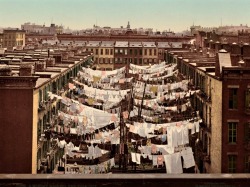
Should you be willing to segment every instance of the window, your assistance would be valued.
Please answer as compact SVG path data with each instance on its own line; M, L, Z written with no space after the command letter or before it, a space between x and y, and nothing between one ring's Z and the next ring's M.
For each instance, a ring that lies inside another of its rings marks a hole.
M130 55L134 54L133 53L132 49L130 49Z
M154 54L156 57L156 49L154 49Z
M123 54L123 49L120 49L120 54Z
M209 124L211 128L211 113L212 115L211 111L211 107L209 107Z
M103 63L106 63L106 59L104 57L103 59Z
M134 61L135 64L137 64L137 58L135 58Z
M250 90L249 88L246 92L245 97L245 108L246 110L250 110Z
M149 54L151 57L152 53L152 49L149 49Z
M110 55L113 55L113 49L110 49Z
M105 54L108 55L109 55L109 49L105 49Z
M139 54L142 55L142 49L139 49Z
M42 90L39 90L39 103L44 99L42 98L43 96Z
M126 56L127 54L127 49L124 49L124 52Z
M137 49L135 49L134 52L135 55L137 55Z
M244 138L245 142L250 142L250 122L246 123L244 125Z
M118 52L118 49L115 49L115 54L119 53Z
M229 143L236 143L237 139L237 122L229 122L228 125L228 137Z
M237 98L238 100L237 95L237 90L239 89L235 88L229 88L229 109L237 109Z
M98 54L98 49L96 49L96 54Z
M250 156L248 155L246 156L245 157L245 173L250 173Z
M236 173L236 155L229 155L228 158L228 172L231 173Z
M144 55L147 55L147 49L144 49Z
M139 59L139 64L142 64L142 58Z
M101 49L101 53L99 54L103 55L103 49Z

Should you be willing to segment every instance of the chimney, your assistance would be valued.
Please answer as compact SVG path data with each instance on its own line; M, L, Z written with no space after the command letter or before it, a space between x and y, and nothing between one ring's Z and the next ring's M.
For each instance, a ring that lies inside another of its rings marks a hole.
M55 65L55 58L47 58L46 60L45 58L46 63L46 67L53 66Z
M7 65L0 65L0 76L11 76L11 72L12 72L11 68Z
M231 50L231 54L240 55L241 55L241 49L240 45L238 45L234 42L233 44L232 42Z
M53 58L55 59L55 63L56 63L60 64L62 60L62 54L53 54Z
M38 61L36 62L35 63L35 69L36 73L38 71L42 72L40 71L45 71L46 67L46 62L44 61Z
M30 62L26 63L21 63L20 65L20 69L19 70L20 76L32 76L33 73L34 75L34 68L33 63L28 63Z
M216 54L215 72L215 75L219 77L221 76L221 74L223 66L232 66L231 58L229 53L226 50L222 49Z
M241 67L245 67L245 62L242 60L241 59L238 63L238 66Z
M243 58L246 57L250 57L250 45L248 43L244 43L244 45L242 47L242 54Z
M215 46L215 51L218 52L221 48L221 43L218 41L216 41Z

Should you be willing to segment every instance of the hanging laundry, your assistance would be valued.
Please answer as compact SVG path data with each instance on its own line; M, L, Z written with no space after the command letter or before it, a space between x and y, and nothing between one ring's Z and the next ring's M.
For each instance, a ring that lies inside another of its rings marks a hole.
M69 89L73 90L75 88L74 84L70 83L68 83L68 85Z
M191 147L187 147L185 148L181 151L181 155L183 158L183 168L189 168L195 166L194 156L192 150L192 148Z
M100 81L101 77L97 76L94 76L93 74L93 82L96 83Z
M168 155L164 155L165 164L166 168L166 172L170 174L179 174L183 173L181 158L181 153L177 152L179 153L170 154Z

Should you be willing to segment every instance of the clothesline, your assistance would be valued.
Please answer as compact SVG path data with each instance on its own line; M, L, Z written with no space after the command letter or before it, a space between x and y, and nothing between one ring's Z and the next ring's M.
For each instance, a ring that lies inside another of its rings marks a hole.
M125 67L122 67L122 68L110 71L94 70L90 68L88 68L82 67L83 72L87 73L92 76L106 77L109 76L114 75L112 76L120 74L125 72Z
M166 172L166 173L173 174L179 174L183 173L183 168L189 168L195 166L194 156L191 147L185 147L182 151L168 154L164 155L157 155L145 154L135 153L131 153L132 162L136 163L137 164L141 164L141 157L146 158L147 158L150 160L152 160L152 165L157 167L162 166L163 166L165 162ZM183 165L181 159L181 158L183 158Z

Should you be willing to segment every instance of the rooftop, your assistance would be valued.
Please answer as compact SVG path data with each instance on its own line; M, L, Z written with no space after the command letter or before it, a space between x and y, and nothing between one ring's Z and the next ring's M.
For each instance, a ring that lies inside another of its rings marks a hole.
M116 47L128 47L128 41L116 41L115 46Z
M129 47L142 47L142 42L129 42Z

